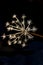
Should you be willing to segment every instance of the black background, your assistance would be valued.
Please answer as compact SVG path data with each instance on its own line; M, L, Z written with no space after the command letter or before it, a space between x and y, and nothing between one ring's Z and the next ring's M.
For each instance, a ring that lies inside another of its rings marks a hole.
M24 48L20 48L20 46L11 46L13 45L10 46L6 45L8 44L4 42L6 41L3 41L1 37L0 38L0 65L43 65L43 38L38 37L34 36L36 37L32 40L27 42L28 46L27 46ZM11 20L13 14L15 14L19 17L23 16L21 15L24 14L28 17L30 18L28 19L31 19L35 26L38 28L37 33L43 35L43 1L41 0L8 0L10 1L6 0L5 1L3 0L4 1L1 0L0 3L0 37L5 31L6 34L5 25L6 22ZM4 56L1 56L2 55Z
M35 1L37 0L19 0L21 1L17 0L12 1L14 0L10 1L6 1L8 0L4 1L0 1L0 36L5 32L6 32L5 27L6 20L7 21L11 20L13 14L17 14L18 18L19 17L23 16L21 15L24 14L28 17L30 18L28 19L32 19L32 21L34 24L38 29L37 33L43 35L43 1L39 0ZM4 42L0 37L0 48L1 48L0 51L6 51L5 49L7 49L8 52L8 48L9 49L11 49L9 51L15 51L15 50L14 46L9 46L5 43ZM37 40L37 44L39 42L43 42L43 38L35 37L34 40L26 42L29 43L36 42ZM19 51L19 49L18 45L16 49L18 49ZM27 48L27 47L26 46L26 48ZM22 50L22 49L21 48L21 50Z

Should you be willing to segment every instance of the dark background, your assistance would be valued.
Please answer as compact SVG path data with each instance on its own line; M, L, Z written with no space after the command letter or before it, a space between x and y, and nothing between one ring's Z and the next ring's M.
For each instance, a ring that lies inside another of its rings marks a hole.
M10 1L5 0L7 1L3 1L1 2L0 0L0 37L5 31L6 33L5 26L4 28L6 21L12 20L11 19L13 14L17 14L18 18L19 17L23 16L21 15L24 14L28 17L29 17L30 20L31 18L34 24L38 29L37 33L43 35L43 1L41 0L19 0L21 1L17 0L12 1L14 0ZM27 42L28 46L24 47L26 48L21 48L17 46L9 46L3 41L1 37L0 38L0 63L2 63L4 65L5 64L6 65L10 64L9 65L13 64L11 65L43 65L43 38L35 37L34 40L30 41Z

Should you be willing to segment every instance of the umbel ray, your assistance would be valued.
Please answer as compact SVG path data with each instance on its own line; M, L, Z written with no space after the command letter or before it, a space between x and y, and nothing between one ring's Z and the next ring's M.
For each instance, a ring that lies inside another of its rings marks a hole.
M10 22L6 22L6 28L9 33L10 30L11 33L10 32L7 36L5 33L1 36L4 40L5 39L8 37L10 39L6 42L8 42L8 45L15 44L13 45L17 44L22 45L20 46L25 47L26 46L26 42L29 40L34 38L34 36L42 37L43 39L43 36L35 33L37 30L38 29L34 26L31 27L33 28L30 27L32 22L33 21L29 20L25 21L26 16L24 15L22 15L21 19L23 20L21 21L19 20L15 14L11 17L14 19ZM13 33L11 31L16 31L16 33ZM26 24L27 24L27 25L26 26Z

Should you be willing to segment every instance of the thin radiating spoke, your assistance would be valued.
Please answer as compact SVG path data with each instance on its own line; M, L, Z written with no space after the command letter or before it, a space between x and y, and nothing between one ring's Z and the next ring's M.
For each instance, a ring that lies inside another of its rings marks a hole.
M17 38L14 40L10 42L15 42L16 39L18 39L18 37L20 37L24 34L19 35L21 36L15 37Z
M21 30L21 27L19 27L17 28L18 24L17 26L10 25L8 26Z
M16 17L17 21L19 21L19 23L21 26L22 28L22 25L19 20L18 17L17 19Z
M17 32L19 33L11 34L13 36L14 35L18 35L22 33L23 32ZM5 35L8 36L10 35Z

